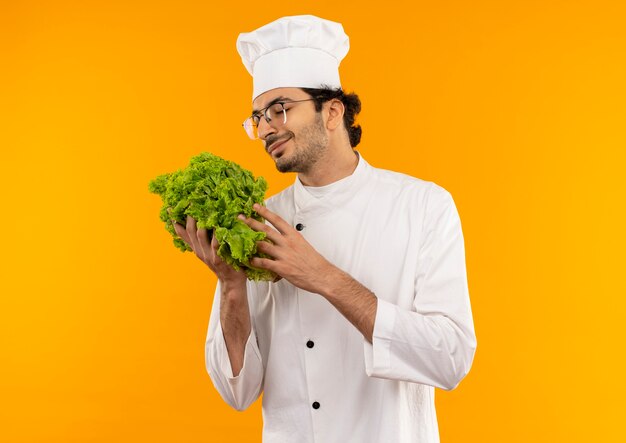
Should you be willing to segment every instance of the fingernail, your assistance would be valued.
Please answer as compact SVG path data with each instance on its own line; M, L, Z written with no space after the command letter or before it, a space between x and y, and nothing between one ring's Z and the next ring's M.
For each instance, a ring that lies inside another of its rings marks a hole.
M236 217L241 220L245 220L247 218L242 214L240 214Z
M260 207L261 206L257 203L256 202L253 206L253 207L254 210L258 210Z

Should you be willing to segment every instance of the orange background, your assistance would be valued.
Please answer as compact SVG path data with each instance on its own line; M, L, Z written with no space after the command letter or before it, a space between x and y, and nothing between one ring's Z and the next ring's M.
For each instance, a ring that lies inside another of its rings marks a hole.
M248 141L239 124L250 111L251 81L235 50L236 36L285 15L310 13L343 23L353 45L340 70L344 87L359 94L363 102L361 154L372 164L437 182L453 194L462 219L478 348L472 371L454 392L436 391L442 442L624 442L625 252L626 48L626 12L623 1L517 1L361 2L309 1L270 3L179 1L38 2L11 0L0 3L0 193L4 228L0 274L0 442L222 442L261 441L260 403L240 414L222 402L205 371L203 349L215 279L196 257L176 250L158 218L160 198L147 192L148 180L186 165L191 156L207 149L267 177L272 195L292 183L295 176L278 174L259 144Z

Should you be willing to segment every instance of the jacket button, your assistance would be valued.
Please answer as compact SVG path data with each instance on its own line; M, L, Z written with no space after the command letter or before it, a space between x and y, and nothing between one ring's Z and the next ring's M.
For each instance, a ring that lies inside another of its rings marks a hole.
M306 344L307 347L309 348L313 348L314 346L314 342L310 340L308 340Z
M304 225L301 223L299 223L295 226L297 231L302 231L304 229Z
M320 407L320 403L316 401L317 402L313 402L312 407L315 409L319 409Z

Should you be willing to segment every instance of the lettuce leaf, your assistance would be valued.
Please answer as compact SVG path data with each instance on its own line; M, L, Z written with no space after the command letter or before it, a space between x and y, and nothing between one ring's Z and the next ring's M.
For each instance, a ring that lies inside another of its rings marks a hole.
M256 203L263 205L268 182L262 177L255 178L251 172L234 163L207 152L204 152L191 158L189 165L184 169L158 176L149 182L149 192L160 195L163 202L159 218L164 222L166 230L173 236L175 246L184 252L193 250L184 240L177 235L171 222L172 219L185 226L188 215L196 219L198 228L207 228L216 238L219 244L218 255L227 263L237 270L243 269L249 280L274 280L277 276L269 271L253 268L250 264L251 257L267 257L257 252L256 241L267 241L265 233L253 230L236 217L240 214L265 222L251 207Z

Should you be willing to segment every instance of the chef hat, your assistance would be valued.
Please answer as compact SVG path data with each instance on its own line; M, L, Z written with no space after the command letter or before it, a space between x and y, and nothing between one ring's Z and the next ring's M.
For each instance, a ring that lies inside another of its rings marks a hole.
M241 33L237 40L237 49L247 70L253 77L253 100L261 94L269 90L280 87L296 87L319 88L323 85L335 88L341 87L338 69L340 63L349 50L349 38L345 33L341 24L310 15L284 17L261 27L251 33Z

